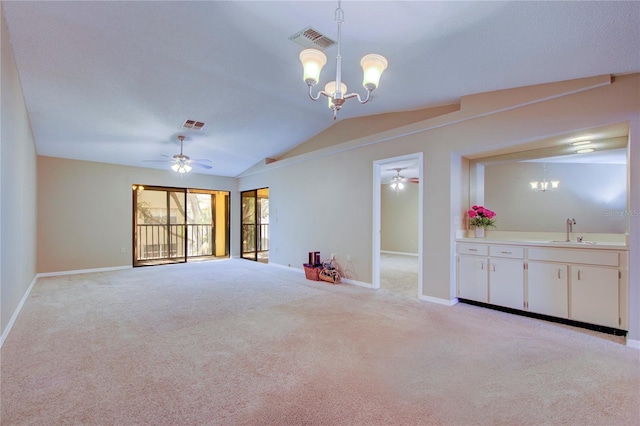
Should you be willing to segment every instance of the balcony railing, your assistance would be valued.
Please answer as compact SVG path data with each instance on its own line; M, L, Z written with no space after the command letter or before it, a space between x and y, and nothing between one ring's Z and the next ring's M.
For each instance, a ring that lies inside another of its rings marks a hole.
M164 224L137 224L137 260L149 260L185 258L185 237L187 237L187 257L210 256L214 254L214 227L209 224L189 224L187 225L175 224L168 225Z
M269 251L269 224L260 224L258 228L259 233L258 236L258 252L265 251Z

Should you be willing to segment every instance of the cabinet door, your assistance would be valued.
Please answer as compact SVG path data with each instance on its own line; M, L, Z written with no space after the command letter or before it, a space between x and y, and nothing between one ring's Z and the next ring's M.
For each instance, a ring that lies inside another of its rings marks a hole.
M529 262L528 267L528 281L527 292L528 310L532 312L563 318L568 318L568 266L563 264L556 264L536 262Z
M522 310L524 307L524 264L522 260L502 259L491 258L489 268L489 303L496 305Z
M576 265L571 267L570 318L574 320L616 328L619 328L619 269Z
M487 259L475 256L458 256L458 272L457 276L458 284L458 297L471 300L488 303L488 282Z

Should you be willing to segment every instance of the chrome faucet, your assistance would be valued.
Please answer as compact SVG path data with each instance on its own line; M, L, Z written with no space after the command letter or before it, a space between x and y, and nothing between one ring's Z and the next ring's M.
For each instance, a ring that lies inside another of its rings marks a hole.
M576 222L574 218L570 219L567 219L566 222L566 242L570 242L570 233L573 232L573 225L577 223Z

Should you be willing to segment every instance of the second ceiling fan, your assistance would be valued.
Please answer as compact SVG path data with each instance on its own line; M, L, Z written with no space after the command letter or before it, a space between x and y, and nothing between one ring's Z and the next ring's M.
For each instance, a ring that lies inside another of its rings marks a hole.
M398 191L404 189L406 183L419 183L419 178L407 178L401 175L400 173L404 168L389 169L396 171L396 175L391 179L389 183L392 190Z
M166 162L173 163L171 169L181 174L190 172L194 166L206 169L212 169L211 161L207 159L192 159L183 153L183 145L185 138L182 134L177 137L180 141L180 153L172 156L162 155L168 159L164 160L143 160L146 162Z

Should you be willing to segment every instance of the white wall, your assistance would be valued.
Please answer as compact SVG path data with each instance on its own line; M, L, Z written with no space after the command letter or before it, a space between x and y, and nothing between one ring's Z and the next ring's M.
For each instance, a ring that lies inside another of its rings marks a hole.
M388 184L381 185L381 241L380 246L382 251L417 254L418 252L418 193L419 185L414 183L407 183L402 191L393 191Z
M2 13L1 24L1 103L0 184L1 188L0 197L0 318L2 337L1 343L6 337L17 309L35 277L36 273L36 156L35 145L26 109L4 16Z
M517 162L485 166L484 187L485 206L497 212L496 229L504 231L564 232L566 218L575 218L577 223L574 227L574 233L605 233L622 234L626 233L627 189L627 166L623 164L547 163L546 168L547 180L556 179L561 182L557 191L535 192L530 189L529 181L534 180L542 181L543 163Z

